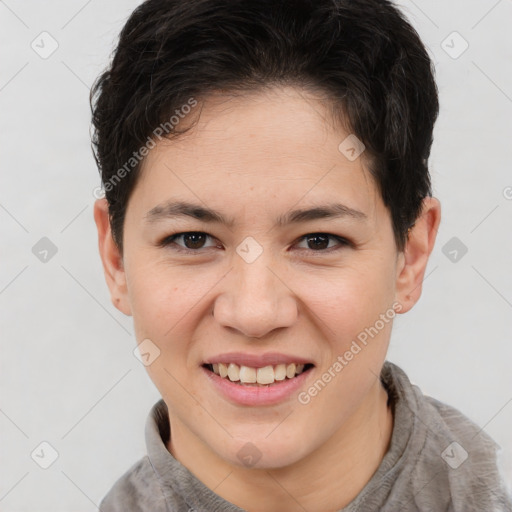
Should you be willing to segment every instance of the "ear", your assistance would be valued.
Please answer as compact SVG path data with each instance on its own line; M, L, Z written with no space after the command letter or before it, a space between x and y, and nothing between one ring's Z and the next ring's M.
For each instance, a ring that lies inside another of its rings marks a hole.
M397 312L404 313L410 310L420 298L424 276L429 257L433 249L435 242L441 218L441 206L438 199L431 197L426 197L423 202L422 213L410 230L404 252L399 254L396 287L396 299L403 307Z
M105 278L110 291L111 299L113 305L127 316L131 316L131 309L128 297L126 278L122 257L118 248L113 239L109 219L108 201L103 198L95 201L94 208L94 219L97 227L98 235L99 250L104 270Z

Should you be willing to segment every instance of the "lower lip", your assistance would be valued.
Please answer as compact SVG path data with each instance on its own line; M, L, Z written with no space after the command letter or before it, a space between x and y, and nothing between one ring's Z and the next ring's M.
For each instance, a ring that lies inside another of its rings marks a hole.
M214 386L229 400L237 405L260 406L277 404L289 398L302 386L310 374L313 368L308 369L299 375L291 379L286 379L269 386L247 386L235 383L226 378L221 377L208 369L201 367Z

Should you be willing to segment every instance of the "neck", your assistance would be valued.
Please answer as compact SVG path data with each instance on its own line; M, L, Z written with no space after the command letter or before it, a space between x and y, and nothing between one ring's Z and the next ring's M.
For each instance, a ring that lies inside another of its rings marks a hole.
M195 476L222 498L246 510L263 510L270 512L314 510L321 511L339 510L347 505L359 494L378 468L389 447L393 428L393 417L391 408L387 406L388 395L378 378L362 404L342 427L325 443L305 458L287 467L276 469L247 469L231 465L211 452L207 448L184 435L176 436L174 426L168 448L175 458L191 471Z

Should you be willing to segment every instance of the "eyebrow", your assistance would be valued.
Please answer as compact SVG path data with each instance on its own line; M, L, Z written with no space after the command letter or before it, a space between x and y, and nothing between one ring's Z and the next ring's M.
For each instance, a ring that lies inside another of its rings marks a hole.
M190 217L208 223L217 223L226 225L232 227L235 223L234 219L226 217L221 213L215 210L191 203L182 201L169 201L153 207L146 215L145 219L147 224L152 224L165 219L183 217ZM339 203L335 203L304 209L296 209L278 217L275 222L276 226L281 227L286 225L322 219L349 217L359 221L364 221L368 219L367 215L361 211L349 207Z

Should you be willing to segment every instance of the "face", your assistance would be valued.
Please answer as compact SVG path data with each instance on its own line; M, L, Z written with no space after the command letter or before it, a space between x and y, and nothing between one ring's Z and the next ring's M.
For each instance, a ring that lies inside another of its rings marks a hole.
M255 467L279 468L304 459L343 429L375 388L386 354L395 310L407 310L404 254L397 252L389 214L361 157L348 159L339 147L349 134L330 122L320 100L295 89L285 88L236 98L210 97L203 108L198 124L187 134L173 141L159 142L146 158L140 179L130 199L125 220L123 261L114 286L117 308L133 316L137 342L147 340L161 352L146 369L168 406L173 440L197 444L228 464L241 465L244 454L255 455ZM269 386L231 382L241 366L244 379L258 377L275 382ZM228 378L217 374L223 367L232 364ZM192 207L176 207L176 203L189 203ZM283 364L290 375L282 379Z

